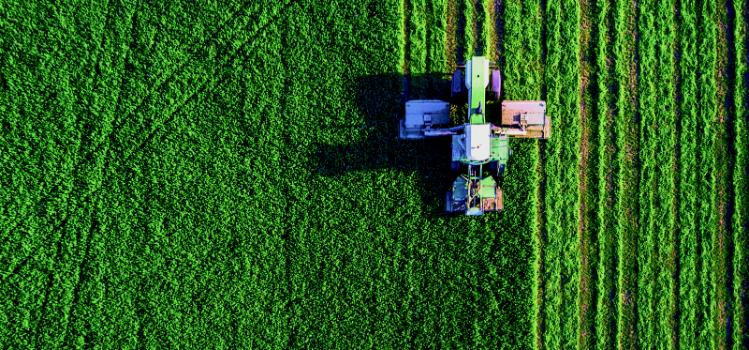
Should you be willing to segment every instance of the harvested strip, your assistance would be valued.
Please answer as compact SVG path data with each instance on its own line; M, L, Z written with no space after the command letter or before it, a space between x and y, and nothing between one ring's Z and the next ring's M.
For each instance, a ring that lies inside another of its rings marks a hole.
M577 228L579 220L579 197L577 192L567 190L578 187L579 179L576 171L570 171L570 167L580 163L579 155L581 134L579 109L581 97L576 93L569 93L570 89L578 91L580 74L579 59L579 37L580 9L578 1L547 1L546 22L547 43L546 71L547 93L546 100L549 114L553 116L555 135L547 141L544 170L546 175L545 214L548 243L544 261L545 273L548 279L548 296L545 308L545 346L551 349L570 348L576 345L578 325L578 274L579 256L577 236Z
M609 107L611 99L609 92L609 72L611 68L608 62L610 38L608 30L610 25L610 6L608 0L595 2L595 9L594 24L597 29L593 40L594 44L595 74L595 114L598 121L597 158L597 180L596 227L599 249L597 292L598 297L595 318L595 331L594 336L596 349L610 349L615 347L616 335L616 327L615 320L616 312L615 295L616 255L616 242L613 227L613 199L614 201L612 170L613 154L612 111Z
M715 169L717 164L714 153L716 149L718 140L716 125L718 114L717 86L715 81L718 61L717 52L717 38L718 34L716 4L706 0L699 12L700 34L699 38L700 48L698 55L698 84L699 88L698 101L701 111L701 147L698 154L700 161L698 175L701 180L697 193L704 193L705 197L701 202L697 219L702 224L699 228L700 264L699 272L700 278L700 289L705 292L697 306L699 330L697 337L697 348L706 348L715 349L717 345L714 335L716 322L713 318L713 309L717 307L715 293L713 289L713 259L717 257L713 243L715 239L718 225L717 208L718 189Z
M635 34L635 13L634 2L623 0L616 0L614 4L613 56L614 60L614 77L616 89L615 98L614 126L616 153L614 167L616 172L615 179L615 190L616 196L614 207L616 217L614 231L618 239L618 285L617 308L618 312L617 327L617 349L637 349L635 330L636 326L635 298L636 294L636 274L630 273L637 270L637 251L636 240L638 228L639 207L637 197L639 190L639 182L638 173L639 159L637 155L639 148L639 126L635 111L637 92L638 87L635 78L634 56Z
M749 145L749 131L747 131L747 114L745 106L746 96L746 88L744 78L746 71L745 45L746 39L745 0L733 0L735 12L735 50L736 62L734 101L736 118L735 123L735 141L736 162L733 173L735 200L732 224L734 251L733 262L733 322L730 326L732 331L733 350L746 349L749 344L749 330L747 330L747 294L749 290L749 273L747 265L747 232L749 232L749 187L746 182L749 163L746 149Z
M699 285L698 262L700 258L698 243L699 225L696 219L698 214L699 202L695 192L700 183L697 174L699 165L698 152L699 112L697 78L694 73L697 69L697 39L699 31L697 24L695 0L680 0L681 13L679 27L680 49L681 53L679 67L682 79L680 89L682 98L680 102L679 113L681 119L679 173L679 258L679 305L680 311L678 323L679 348L692 349L697 347L696 338L701 325L697 322L701 291Z
M542 28L541 3L537 0L527 1L511 0L502 2L504 7L501 16L504 26L504 35L501 41L503 56L501 60L503 77L503 93L507 99L532 99L541 98L541 85L543 72L542 63L542 49L541 32ZM528 219L532 248L532 281L531 286L532 304L530 312L530 332L533 338L531 344L536 349L543 348L544 325L543 320L545 280L543 266L543 254L545 250L545 241L543 237L541 216L538 206L543 205L540 190L543 180L539 148L539 144L520 141L512 144L514 152L510 166L516 165L518 171L529 171L532 175L529 180L533 187L531 196L523 195L528 203L528 212L517 213ZM509 195L523 189L518 178L528 177L524 175L511 176L509 172L502 189ZM506 204L506 208L512 208Z
M591 345L591 338L594 331L594 318L595 308L594 293L595 277L593 273L596 254L595 242L588 212L593 212L589 206L595 201L595 190L590 191L590 179L593 175L596 159L590 159L597 146L595 142L590 141L593 133L590 118L593 114L593 98L590 91L591 67L589 60L591 49L591 3L587 0L580 0L580 31L579 35L580 51L578 59L580 63L579 85L580 137L579 159L577 170L579 180L577 189L579 203L577 228L579 280L577 301L578 315L577 347L581 349L589 349Z

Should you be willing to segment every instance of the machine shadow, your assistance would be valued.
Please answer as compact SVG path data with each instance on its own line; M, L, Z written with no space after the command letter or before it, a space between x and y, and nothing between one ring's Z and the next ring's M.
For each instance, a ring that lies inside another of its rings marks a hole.
M451 139L447 137L433 138L418 140L401 140L398 136L399 121L403 114L405 101L413 99L433 99L450 100L450 74L430 74L408 75L392 73L358 77L355 83L356 105L364 120L364 125L336 126L336 128L366 128L367 139L357 143L342 145L330 145L318 144L316 154L316 172L324 176L336 177L349 172L383 169L392 169L402 172L405 177L411 174L417 177L418 187L425 210L431 216L444 216L444 197L456 175L450 170L451 152Z

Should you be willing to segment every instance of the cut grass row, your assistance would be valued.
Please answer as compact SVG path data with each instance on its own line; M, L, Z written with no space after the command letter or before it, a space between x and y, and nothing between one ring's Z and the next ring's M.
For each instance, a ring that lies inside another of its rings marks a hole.
M503 189L509 198L524 197L529 204L522 208L513 209L516 203L506 202L506 211L501 215L508 220L521 217L528 221L523 223L529 228L522 232L529 232L531 255L531 272L532 280L530 288L531 302L528 309L530 321L528 325L528 331L532 336L531 344L524 343L538 349L543 347L545 329L543 312L545 295L544 260L543 255L546 245L541 228L541 216L539 207L543 201L540 191L543 179L540 166L541 158L539 143L520 140L512 143L514 153L508 168L508 175L503 183ZM524 1L512 0L503 2L501 15L504 34L501 41L501 57L503 82L502 86L505 99L541 99L543 69L542 58L542 9L540 1ZM524 177L533 187L521 183ZM513 211L516 216L509 216ZM510 171L517 175L512 177ZM531 191L525 193L517 191Z
M613 230L613 199L614 201L612 170L613 154L614 150L612 146L613 136L613 111L609 108L612 100L609 89L611 82L609 75L611 68L608 61L610 53L611 38L609 31L611 24L611 9L609 1L599 1L594 4L593 25L595 29L593 44L595 91L595 119L597 123L596 157L597 161L596 173L597 183L596 203L592 203L595 209L595 230L599 247L597 273L597 302L594 321L594 346L598 349L610 349L615 347L616 341L616 287L615 283L617 254L616 243L616 236Z
M579 180L577 189L579 204L577 228L578 270L579 279L577 301L577 347L583 349L589 349L592 344L596 306L596 285L595 264L598 256L597 251L597 242L594 238L594 228L597 218L591 213L598 212L594 207L597 196L597 189L591 185L596 177L596 167L598 159L594 156L600 146L595 139L597 131L593 126L596 119L596 95L591 78L596 79L596 68L592 58L594 48L597 44L592 37L598 28L592 25L594 15L593 2L586 0L578 1L580 7L579 32L579 83L578 92L579 96L580 134L579 160L577 166Z
M745 0L733 0L733 6L736 12L734 33L736 62L735 72L736 82L734 94L735 116L735 141L734 145L736 160L733 176L735 197L732 224L734 250L733 263L733 321L730 326L732 330L731 337L734 350L745 349L749 344L749 330L747 330L747 293L749 293L747 286L749 275L747 265L747 239L746 235L749 230L749 188L746 181L748 163L746 147L749 147L749 131L747 130L746 89L744 77L746 73L746 59L744 55L746 51L746 22L744 17L746 13Z
M699 11L700 31L702 35L699 37L700 49L698 56L698 79L699 91L697 100L702 112L700 122L702 131L701 135L702 145L697 156L700 160L700 166L698 172L701 181L697 193L704 193L697 219L700 224L698 238L699 242L700 274L699 289L704 291L696 308L698 313L697 321L700 326L697 333L696 344L698 348L717 348L716 331L717 320L714 316L713 310L717 307L716 301L716 291L713 284L716 271L713 271L713 260L718 257L714 249L719 225L717 208L718 194L716 153L718 141L717 121L720 102L718 100L716 78L718 60L717 51L718 39L717 16L716 3L708 1L700 4Z
M698 68L698 37L702 30L699 25L695 0L680 0L679 41L680 58L679 62L681 99L679 107L679 113L681 121L679 143L680 152L679 165L679 180L680 188L678 200L679 204L679 306L680 312L678 322L679 347L683 349L697 348L696 340L701 326L698 322L701 293L699 282L699 235L700 230L698 220L700 201L696 193L701 181L698 175L701 142L698 142L700 119L698 96L699 91L696 72Z
M638 26L640 37L638 41L639 59L639 113L641 117L641 153L640 186L649 190L640 192L641 225L638 240L638 290L637 299L638 321L638 340L641 346L654 346L658 348L674 348L673 324L676 308L674 276L676 272L675 247L675 214L676 206L675 195L676 147L677 139L676 126L673 52L675 37L673 4L665 1L644 1L639 3Z
M638 87L636 83L634 62L631 58L635 52L635 20L636 16L633 2L616 0L614 4L613 15L613 44L612 48L613 60L613 77L615 89L614 104L614 128L616 153L613 166L615 173L614 231L618 242L618 260L617 269L618 273L616 302L617 316L617 349L633 349L637 347L635 329L636 322L635 303L637 284L636 275L630 272L637 271L637 249L636 242L639 212L637 197L639 190L638 172L639 160L637 155L639 147L639 126L635 110Z
M544 255L544 274L547 278L546 301L544 308L545 346L551 349L570 348L576 345L578 325L578 267L580 263L577 238L580 205L578 193L568 189L578 187L579 181L577 169L579 158L581 129L580 124L580 95L569 91L578 91L580 74L579 59L580 9L578 1L549 1L547 5L545 16L547 53L545 65L546 99L549 114L553 117L555 136L547 141L544 170L546 180L545 207L545 225L548 241Z

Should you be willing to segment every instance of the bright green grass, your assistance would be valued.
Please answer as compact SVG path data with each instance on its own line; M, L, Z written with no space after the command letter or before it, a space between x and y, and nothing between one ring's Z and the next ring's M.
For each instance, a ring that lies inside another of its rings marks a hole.
M507 214L473 218L440 216L441 198L450 181L447 144L397 142L393 121L399 108L405 44L411 44L416 72L443 71L447 53L432 46L444 44L444 24L432 31L424 23L442 23L442 19L413 18L413 43L402 42L403 4L398 1L335 1L247 3L130 3L115 1L87 6L48 6L3 2L0 39L4 54L0 60L2 141L0 145L2 247L0 253L0 348L174 348L287 348L517 348L528 347L529 220L516 221L528 207L529 181L516 163L511 164L506 197ZM445 11L445 2L412 1L410 7L423 15Z
M743 80L732 82L729 72L746 73L744 1L733 0L739 17L733 20L722 4L690 1L602 2L553 1L337 0L241 2L180 1L158 2L109 0L95 5L0 1L0 348L338 348L551 349L589 345L601 348L746 347L746 118ZM551 141L515 140L503 187L506 211L477 218L441 216L442 198L451 181L448 142L398 141L396 122L406 86L411 98L444 96L447 65L477 50L498 58L503 74L503 95L510 99L546 99L553 124ZM591 129L591 170L578 168L583 115ZM581 218L592 234L578 235ZM580 81L587 66L594 81ZM736 43L725 43L728 30L736 35ZM733 165L732 192L725 176ZM580 43L584 33L591 33L590 45ZM738 60L725 57L732 44ZM581 243L590 248L589 257L580 254ZM583 180L591 193L578 193ZM444 47L455 38L455 53ZM448 22L449 8L459 17ZM733 212L720 218L719 207Z

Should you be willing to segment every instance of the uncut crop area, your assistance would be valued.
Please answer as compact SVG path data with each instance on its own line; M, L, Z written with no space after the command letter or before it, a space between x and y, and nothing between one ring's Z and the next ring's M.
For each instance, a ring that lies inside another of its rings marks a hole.
M80 3L0 0L0 349L140 348L537 349L749 349L749 147L748 0L705 1L701 0L415 0L143 1L109 0ZM441 215L443 195L452 182L449 141L399 141L396 121L407 99L449 97L449 77L455 67L476 54L488 56L501 67L505 100L546 100L553 133L548 141L516 141L502 183L505 211L475 217Z

